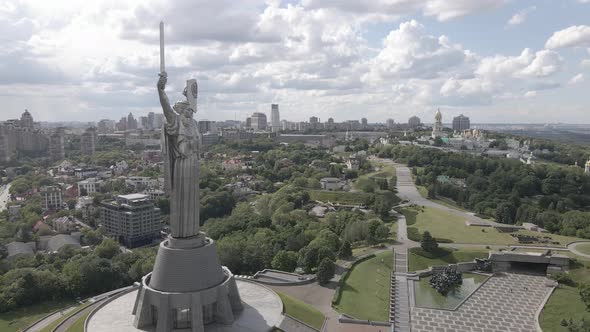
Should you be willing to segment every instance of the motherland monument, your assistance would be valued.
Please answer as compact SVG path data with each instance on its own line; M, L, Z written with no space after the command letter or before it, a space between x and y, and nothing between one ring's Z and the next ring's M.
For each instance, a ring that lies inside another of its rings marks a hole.
M167 332L178 329L189 329L195 332L205 331L205 325L212 323L229 324L234 323L234 315L244 309L235 280L229 269L221 266L214 241L199 230L199 152L200 146L198 128L193 116L197 112L196 103L198 89L196 79L188 80L184 93L187 100L179 101L171 108L165 90L167 79L164 60L164 25L160 22L160 71L157 88L166 123L162 135L162 150L164 157L166 176L166 187L169 192L171 204L170 224L171 232L168 238L160 244L153 271L142 278L141 283L132 312L134 316L133 325L139 329L154 329L158 332Z

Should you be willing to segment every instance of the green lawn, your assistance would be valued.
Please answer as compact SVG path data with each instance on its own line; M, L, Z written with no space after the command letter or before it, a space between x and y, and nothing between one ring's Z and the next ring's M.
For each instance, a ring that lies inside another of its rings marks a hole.
M389 250L356 265L349 273L343 283L340 301L334 306L337 311L350 315L358 319L378 321L388 321L388 315L390 288L390 274L393 268L393 252Z
M589 254L590 256L590 241L589 243L577 245L576 248L579 251L585 254Z
M413 217L404 211L409 224L421 233L428 231L436 238L447 239L451 240L455 243L476 244L491 244L502 245L517 244L513 237L506 233L501 233L490 227L466 226L464 218L451 212L434 208L426 207L409 209L412 211L419 211L415 218L416 222L412 225ZM546 234L525 230L521 230L512 234L534 235L538 237L545 236L549 236L553 241L557 241L562 247L568 243L579 239L574 237L570 237L552 234ZM540 243L536 243L533 245L545 245Z
M5 332L13 332L20 331L44 316L59 309L65 308L71 305L71 302L49 302L17 309L7 313L0 314L0 331Z
M554 292L545 306L540 317L540 323L543 331L562 332L568 332L567 328L560 325L562 319L568 320L571 318L578 321L585 317L587 321L590 316L590 312L586 311L585 306L581 299L577 287L565 285L560 285ZM575 282L579 283L583 282L590 283L590 261L584 261L578 260L578 264L572 267L569 273L571 277Z
M515 244L516 242L508 233L501 233L494 229L489 227L467 226L465 223L465 219L458 215L448 211L424 206L423 211L416 215L416 222L412 225L421 233L428 231L436 238L448 239L456 243L479 244Z
M312 306L276 290L276 292L279 296L283 302L285 311L285 313L295 318L304 322L309 325L320 330L326 317L321 312Z
M309 190L311 200L316 200L324 202L330 202L344 204L353 205L357 205L366 204L370 199L370 194L362 192L353 192L335 191L313 190Z
M409 271L423 270L436 265L442 265L455 263L472 261L476 258L487 258L488 256L489 250L483 248L463 248L459 249L441 248L435 253L428 253L424 251L419 247L415 248L411 248L409 251L408 261Z

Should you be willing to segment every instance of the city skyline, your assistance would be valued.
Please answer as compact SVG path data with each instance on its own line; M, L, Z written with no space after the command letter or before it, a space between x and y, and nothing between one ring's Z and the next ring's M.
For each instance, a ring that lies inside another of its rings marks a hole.
M380 0L359 5L344 1L337 3L310 0L288 3L280 2L214 3L137 1L123 5L104 1L42 4L25 0L7 2L0 11L0 24L10 37L3 39L2 100L4 107L0 120L16 118L27 108L41 121L62 119L98 121L102 118L117 119L129 113L142 114L157 110L153 81L158 71L157 22L164 20L171 34L168 67L171 88L183 86L181 71L198 80L201 88L198 119L244 119L253 112L265 112L268 117L270 103L280 104L282 116L299 122L315 115L321 119L359 119L365 116L374 122L385 122L389 117L399 121L414 115L426 120L440 107L449 118L463 113L482 123L563 122L563 118L575 118L574 122L590 122L589 102L582 97L590 84L587 78L590 65L590 29L585 16L590 4L581 0L570 0L559 3L484 1L473 3L447 3L433 0L388 4ZM477 23L477 34L467 27ZM96 48L97 43L110 47ZM172 99L181 99L179 92ZM233 24L218 24L229 20Z

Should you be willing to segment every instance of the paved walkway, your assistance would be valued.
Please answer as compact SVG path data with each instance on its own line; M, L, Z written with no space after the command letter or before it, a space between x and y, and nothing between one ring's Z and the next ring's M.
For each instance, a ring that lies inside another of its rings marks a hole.
M24 329L23 332L39 332L45 328L45 327L53 322L58 319L59 319L65 315L69 314L70 312L76 308L76 306L73 306L56 312L48 316L29 327Z
M282 321L278 327L283 331L288 332L318 332L318 330L314 328L308 326L289 316L284 316L283 320Z
M492 277L455 311L430 309L414 307L411 314L412 332L444 331L449 332L473 332L477 331L494 332L535 332L535 314L552 288L547 285L552 282L543 276L516 274L505 274Z
M409 283L407 278L408 266L408 249L414 247L418 246L418 243L408 239L407 234L407 224L405 216L393 211L397 216L398 229L397 236L397 243L394 247L395 270L392 274L391 278L390 299L390 320L394 325L395 331L404 332L410 332L410 294ZM400 187L399 176L397 186Z

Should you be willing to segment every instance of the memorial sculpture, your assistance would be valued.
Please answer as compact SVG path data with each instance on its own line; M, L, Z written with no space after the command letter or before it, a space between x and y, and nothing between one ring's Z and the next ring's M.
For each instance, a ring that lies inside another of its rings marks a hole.
M194 332L206 331L205 325L212 323L232 324L235 316L243 307L234 277L228 269L220 265L214 241L199 231L199 137L196 121L192 118L196 110L196 101L198 90L196 80L188 80L184 94L188 100L177 102L172 108L165 92L167 76L164 66L164 42L163 23L160 23L160 71L157 89L166 121L162 136L162 147L165 158L166 187L171 199L170 216L170 236L160 244L154 267L153 272L143 277L133 310L135 327L141 329L154 329L158 332L167 332L178 329L189 329Z

